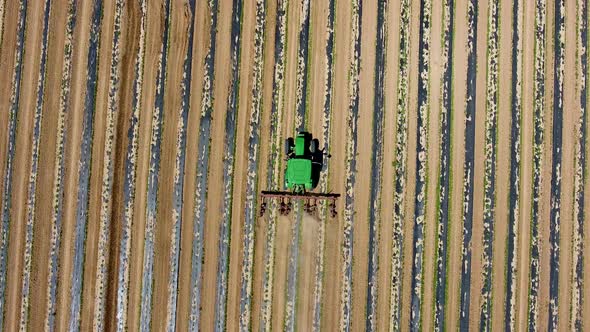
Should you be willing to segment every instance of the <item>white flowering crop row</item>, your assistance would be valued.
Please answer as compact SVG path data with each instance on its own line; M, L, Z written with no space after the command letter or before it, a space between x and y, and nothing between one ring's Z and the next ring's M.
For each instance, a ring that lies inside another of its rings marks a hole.
M405 207L404 200L406 181L407 144L409 88L410 38L411 2L408 0L402 0L400 4L400 24L399 65L397 95L397 110L396 139L394 168L394 191L393 228L393 242L391 270L392 269L390 292L390 331L397 331L401 329L401 324L400 317L402 305L401 301L402 281L403 243L403 234L404 212Z

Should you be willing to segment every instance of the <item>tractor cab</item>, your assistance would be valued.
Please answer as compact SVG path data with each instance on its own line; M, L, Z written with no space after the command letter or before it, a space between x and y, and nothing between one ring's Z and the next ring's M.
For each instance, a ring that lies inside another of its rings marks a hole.
M324 152L318 151L318 140L312 138L311 134L304 132L300 132L295 139L289 137L285 143L285 151L287 158L287 166L285 176L285 186L290 190L294 192L301 193L314 189L319 181L319 175L322 165L322 158L318 156L318 152L321 154Z

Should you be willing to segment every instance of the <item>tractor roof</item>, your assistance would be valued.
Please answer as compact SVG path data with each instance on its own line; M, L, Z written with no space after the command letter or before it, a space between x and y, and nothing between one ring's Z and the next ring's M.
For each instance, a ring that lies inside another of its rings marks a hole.
M299 135L296 137L295 146L295 154L298 156L303 156L305 153L305 136L303 135Z
M312 164L310 159L293 158L288 160L287 165L287 176L289 183L298 185L300 184L302 185L311 182Z

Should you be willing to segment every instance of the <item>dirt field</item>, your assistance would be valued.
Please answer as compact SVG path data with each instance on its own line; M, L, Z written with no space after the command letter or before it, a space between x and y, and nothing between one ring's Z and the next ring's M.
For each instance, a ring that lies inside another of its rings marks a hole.
M390 0L208 0L42 0L0 0L0 105L1 218L0 223L0 330L73 330L332 331L464 330L588 329L589 298L588 228L585 222L590 204L587 131L588 59L588 0L567 1L447 0L394 1ZM329 156L315 192L340 193L334 219L323 202L312 216L303 210L303 201L293 203L290 216L279 215L277 200L259 198L260 190L283 190L285 164L283 142L300 128L310 131ZM260 204L266 203L266 213L260 217Z

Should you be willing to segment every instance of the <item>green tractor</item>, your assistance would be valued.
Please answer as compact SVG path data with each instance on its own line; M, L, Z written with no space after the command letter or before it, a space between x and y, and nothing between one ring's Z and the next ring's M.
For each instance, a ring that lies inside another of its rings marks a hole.
M260 215L263 216L266 210L267 204L266 200L270 198L276 198L280 199L279 208L280 215L288 215L292 209L292 200L299 199L305 200L304 205L304 210L311 215L317 211L317 202L320 200L330 200L329 208L331 216L336 217L336 206L335 201L341 195L328 193L313 193L312 190L316 188L319 182L320 174L324 167L324 157L329 157L323 150L319 150L319 141L307 132L301 132L294 138L290 137L285 140L286 170L285 173L285 187L287 191L261 191L262 203L260 209Z

